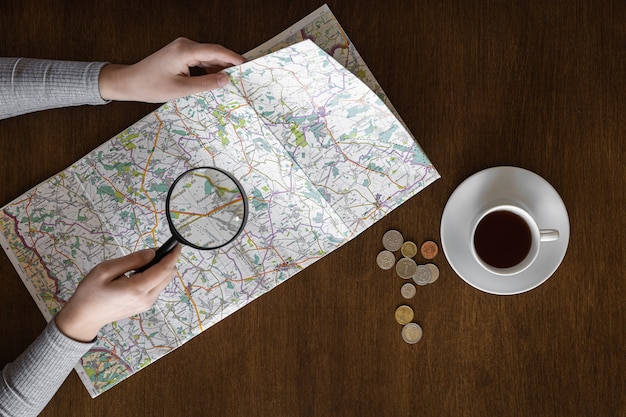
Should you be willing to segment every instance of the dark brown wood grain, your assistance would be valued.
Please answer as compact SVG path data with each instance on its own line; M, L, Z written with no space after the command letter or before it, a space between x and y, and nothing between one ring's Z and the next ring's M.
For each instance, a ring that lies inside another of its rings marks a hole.
M52 416L626 416L626 406L626 87L626 3L618 0L523 1L487 0L328 1L329 5L411 131L443 177L349 243L171 353L94 400L73 372L41 415ZM571 238L566 257L557 272L538 289L516 296L493 296L471 288L454 273L442 252L434 259L442 273L437 283L423 288L409 301L425 334L416 346L403 343L393 312L401 304L400 279L377 268L375 261L384 231L394 227L414 242L438 241L442 210L450 194L469 174L498 164L520 166L542 175L560 192L570 215ZM133 63L179 36L222 44L243 54L281 31L323 4L313 0L213 1L60 1L11 0L0 2L0 55ZM0 121L0 206L62 169L153 110L156 104L112 103L105 106L53 110ZM4 252L0 256L0 367L13 359L37 336L46 324Z

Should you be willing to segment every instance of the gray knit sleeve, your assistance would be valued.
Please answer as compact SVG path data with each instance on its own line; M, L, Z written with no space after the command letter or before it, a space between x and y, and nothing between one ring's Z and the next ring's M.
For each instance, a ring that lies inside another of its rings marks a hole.
M36 416L42 411L83 355L91 348L92 343L82 343L66 337L58 329L53 319L46 327L40 336L13 362L6 365L2 371L2 377L0 381L0 416Z
M106 63L102 62L83 62L44 60L25 58L0 58L0 119L11 117L26 113L53 108L90 104L94 105L107 103L100 95L98 83L100 71Z

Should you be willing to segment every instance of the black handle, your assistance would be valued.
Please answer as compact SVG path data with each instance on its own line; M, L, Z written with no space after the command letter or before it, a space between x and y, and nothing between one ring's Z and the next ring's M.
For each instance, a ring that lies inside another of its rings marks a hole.
M172 250L177 245L178 241L173 235L159 248L157 250L154 258L147 264L140 268L135 270L135 273L140 273L145 271L156 264Z

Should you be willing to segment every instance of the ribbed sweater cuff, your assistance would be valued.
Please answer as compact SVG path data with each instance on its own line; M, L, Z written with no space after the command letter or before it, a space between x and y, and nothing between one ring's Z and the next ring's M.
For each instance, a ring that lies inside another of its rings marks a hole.
M84 62L43 60L27 58L0 58L0 119L15 116L26 113L53 108L83 105L88 104L95 105L108 103L100 95L98 82L100 72L106 62Z
M54 320L52 320L37 339L32 343L30 347L12 363L6 365L2 372L2 380L0 384L0 415L5 416L24 416L37 415L46 405L84 354L90 349L93 343L82 343L69 338L59 331Z

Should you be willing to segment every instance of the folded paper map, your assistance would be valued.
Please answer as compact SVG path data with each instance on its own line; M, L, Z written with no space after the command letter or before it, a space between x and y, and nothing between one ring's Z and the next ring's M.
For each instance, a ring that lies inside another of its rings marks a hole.
M439 177L420 147L378 95L309 39L227 70L232 82L223 89L182 98L160 107L57 175L41 183L0 210L0 242L47 320L51 319L73 293L81 278L100 262L144 248L159 247L170 236L164 212L167 190L177 176L192 167L215 166L232 173L242 183L249 200L249 217L245 229L234 242L218 250L202 251L184 246L175 278L148 312L104 326L94 345L76 368L88 391L94 397L151 363L349 241Z

